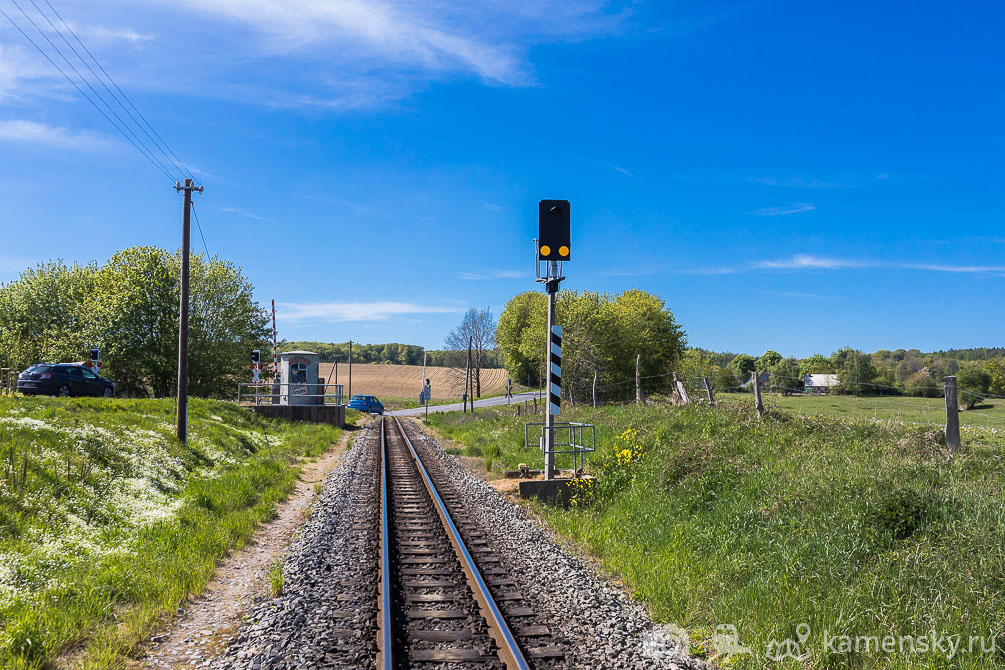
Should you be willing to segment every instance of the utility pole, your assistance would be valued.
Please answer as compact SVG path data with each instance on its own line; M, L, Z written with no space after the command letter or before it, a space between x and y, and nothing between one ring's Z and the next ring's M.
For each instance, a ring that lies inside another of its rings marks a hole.
M350 339L349 343L348 370L348 392L350 401L352 397L352 345L353 343Z
M470 347L471 349L471 340L469 337L469 345L466 363L464 389L462 396L462 411L466 413L468 406L470 374L471 354ZM473 412L473 405L472 410Z
M188 343L190 248L190 232L192 197L192 191L203 192L204 186L195 187L192 179L186 177L184 185L176 181L176 192L184 192L183 207L183 219L181 252L182 258L180 288L179 333L179 343L177 379L176 426L178 440L187 443L187 422L188 368L187 363Z

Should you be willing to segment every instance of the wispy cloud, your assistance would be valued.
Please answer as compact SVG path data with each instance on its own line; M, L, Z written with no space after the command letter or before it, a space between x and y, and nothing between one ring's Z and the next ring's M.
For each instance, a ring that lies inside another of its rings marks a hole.
M192 10L250 28L263 38L253 42L257 47L278 55L300 55L324 51L340 60L352 55L372 71L374 64L404 66L413 71L460 71L472 73L487 80L510 85L526 85L534 81L524 57L533 44L568 40L612 32L620 22L620 16L608 13L600 0L520 2L491 1L472 5L439 0L417 3L407 0L330 0L324 3L313 0L181 0Z
M1005 266L979 265L955 265L931 263L905 262L899 261L893 262L864 259L831 258L802 254L797 254L788 259L760 261L753 266L754 269L774 269L795 270L804 269L815 270L862 269L877 269L881 268L954 273L988 274L1005 272Z
M225 207L218 210L222 212L232 213L256 220L266 222L271 222L271 219L248 212L236 207Z
M628 176L633 176L633 173L628 170L628 169L618 166L612 166L612 169L618 172Z
M69 26L81 39L88 39L104 41L125 41L133 43L147 42L154 39L154 35L149 33L140 33L128 27L109 27L102 25L80 25L70 21Z
M457 276L463 280L480 280L503 279L525 278L532 274L528 271L510 270L501 270L497 271L492 271L481 273L464 272Z
M782 216L807 212L816 209L812 203L796 203L786 206L777 206L762 208L749 213L756 216Z
M852 185L846 181L826 180L815 178L807 178L799 176L781 178L769 177L750 177L746 179L749 181L770 186L776 186L792 188L821 189L847 188Z
M112 142L95 133L89 132L75 132L63 127L52 126L42 123L26 120L8 120L0 122L0 141L6 141L45 145L74 150L89 150L106 148L113 146Z
M487 202L484 204L484 208L491 211L499 211L502 209L499 205L492 203Z
M413 314L459 313L464 309L446 306L425 305L414 303L387 301L376 302L314 303L280 303L283 318L298 321L310 319L327 322L382 321L392 317Z
M900 264L897 266L906 269L956 273L998 273L1005 272L1005 266L987 266L965 265L959 266L935 264Z
M796 254L789 259L779 260L765 260L755 264L755 268L786 269L832 269L862 267L870 267L870 262L845 259L821 257L803 254Z

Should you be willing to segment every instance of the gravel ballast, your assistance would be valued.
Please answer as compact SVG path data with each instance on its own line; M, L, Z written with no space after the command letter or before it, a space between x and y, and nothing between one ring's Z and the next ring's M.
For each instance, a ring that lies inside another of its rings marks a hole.
M218 669L315 668L373 668L376 655L377 555L379 420L364 427L340 465L334 469L312 507L311 517L291 547L285 561L283 593L256 606L234 641L211 666ZM487 541L524 594L531 594L534 610L548 620L555 642L566 654L558 667L577 668L631 669L668 668L704 669L706 664L671 644L664 644L659 630L637 603L599 576L589 564L553 543L539 524L486 483L467 472L456 458L445 453L432 437L413 426L408 430L422 459L436 459L451 478L461 483L465 505L484 533Z

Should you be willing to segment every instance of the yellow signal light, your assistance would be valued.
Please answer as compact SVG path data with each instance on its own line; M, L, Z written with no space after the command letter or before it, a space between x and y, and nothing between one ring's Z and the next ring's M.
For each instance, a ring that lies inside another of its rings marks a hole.
M540 247L540 255L543 256L548 256L551 254L551 250L549 246L548 245L544 245Z
M569 255L569 248L566 246L561 246L559 249L559 254L564 257Z

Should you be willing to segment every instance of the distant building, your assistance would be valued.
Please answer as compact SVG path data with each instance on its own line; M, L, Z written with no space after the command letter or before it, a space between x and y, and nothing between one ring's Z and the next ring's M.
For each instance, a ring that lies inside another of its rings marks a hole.
M817 394L828 393L839 384L839 377L835 374L805 374L804 379L805 393L815 393Z

